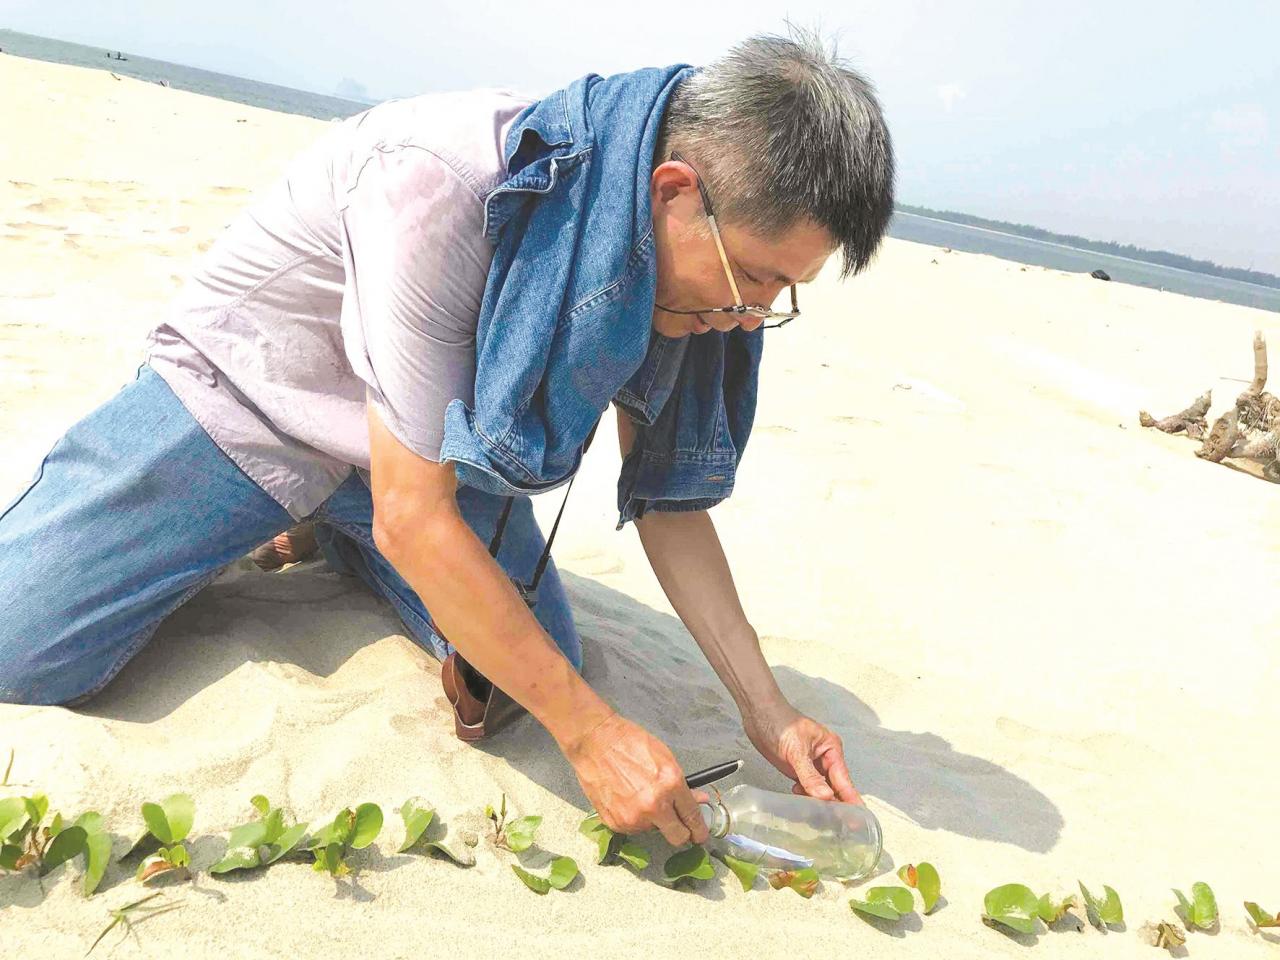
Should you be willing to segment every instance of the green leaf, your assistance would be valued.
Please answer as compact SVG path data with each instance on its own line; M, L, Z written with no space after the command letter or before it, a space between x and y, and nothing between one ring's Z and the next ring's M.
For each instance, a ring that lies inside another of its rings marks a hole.
M261 855L264 866L275 862L290 853L301 841L307 830L307 823L298 823L286 829L275 842L268 844L265 848L265 854Z
M185 846L179 843L161 852L165 859L174 866L180 868L184 868L189 866L190 862L189 854Z
M1074 896L1068 896L1059 901L1055 901L1050 893L1046 893L1039 900L1037 910L1038 917L1047 924L1052 924L1062 919L1070 909L1076 906L1076 902Z
M897 922L903 915L913 912L913 901L910 891L903 887L875 887L866 891L866 896L864 900L853 899L849 901L851 909L857 912L883 919Z
M63 830L63 816L59 811L54 816L48 829L50 838L55 837Z
M150 833L163 844L169 844L175 842L165 813L161 805L151 802L145 802L142 806L142 815Z
M817 871L813 868L804 868L799 870L781 870L770 873L768 879L771 887L777 890L787 886L808 900L816 891L820 881Z
M706 850L700 846L692 846L674 854L665 861L664 874L668 881L674 883L685 878L702 880L711 879L715 874Z
M1218 909L1214 893L1206 883L1198 882L1192 885L1193 911L1193 918L1196 926L1202 929L1211 929L1218 920Z
M262 843L267 844L274 844L285 831L284 820L284 810L277 808L268 812L262 821L264 831Z
M434 818L434 811L419 798L409 798L400 809L400 813L405 824L406 836L398 851L402 853L412 848L419 840Z
M353 834L349 842L352 849L362 849L372 843L380 831L383 823L383 816L379 806L373 803L364 803L357 807L355 813L355 825Z
M75 821L74 825L82 827L89 836L104 832L104 823L102 815L95 811L87 811L79 816Z
M36 794L31 797L22 798L28 820L33 827L38 828L48 810L49 801L45 794Z
M596 864L602 864L608 860L615 847L615 838L621 836L616 834L602 822L597 813L592 813L579 825L579 832L597 844Z
M1280 927L1280 914L1273 916L1262 910L1257 903L1245 901L1243 906L1256 927L1261 928Z
M461 866L468 867L475 865L475 854L469 846L445 840L429 840L424 843L425 847L438 851Z
M528 849L533 843L535 835L542 821L542 816L523 816L506 825L504 832L506 845L511 851L519 853Z
M88 831L85 842L85 870L83 880L83 893L87 897L92 895L101 881L110 860L112 849L112 839L105 831ZM101 822L100 816L98 820L99 826Z
M1216 900L1212 891L1206 883L1198 882L1192 885L1192 897L1190 901L1180 890L1173 890L1178 900L1178 911L1183 921L1187 926L1205 930L1211 929L1217 921L1218 915Z
M1194 909L1192 904L1180 890L1174 889L1173 891L1178 901L1178 909L1182 914L1185 921L1189 924L1191 923Z
M941 887L939 874L934 866L927 862L922 862L917 867L917 886L922 898L924 909L924 914L928 914L934 909L940 896Z
M267 798L263 795L259 794L251 798L250 803L258 812L262 817L266 817L270 811L270 804Z
M23 797L10 797L0 800L0 841L4 840L23 825L27 819L26 805Z
M1104 885L1105 898L1101 903L1098 910L1100 918L1104 924L1118 925L1123 923L1123 907L1118 893L1111 887Z
M17 861L22 855L22 848L11 844L4 844L0 846L0 869L8 870L12 871L17 869Z
M744 892L750 891L759 872L759 866L740 859L731 855L726 854L721 858L738 879Z
M624 842L617 851L618 856L638 872L646 869L651 860L649 852L645 848L634 842Z
M321 827L312 836L309 845L309 849L319 849L335 843L346 844L353 829L355 812L347 808L338 813L332 822Z
M330 875L335 877L343 875L349 871L342 859L342 843L334 842L315 850L316 861L313 868L319 871L327 871Z
M1039 904L1039 898L1025 885L1013 883L1000 886L988 892L984 899L984 919L1004 925L1018 932L1026 934L1034 934Z
M551 887L558 890L564 890L579 873L577 864L572 858L561 856L552 860L548 881Z
M45 875L68 860L84 851L87 834L83 828L78 826L70 826L58 832L45 852L40 865L40 875Z
M245 848L256 848L266 842L266 827L262 821L254 821L237 826L229 833L228 844L228 849Z
M1123 923L1123 909L1118 893L1111 887L1104 885L1104 896L1100 898L1094 896L1083 883L1078 881L1079 887L1084 900L1087 918L1089 923L1101 930L1108 925L1117 925Z
M225 855L220 861L209 868L210 874L221 874L240 869L253 869L262 865L258 851L256 847L245 847L230 847Z
M187 837L193 823L194 815L194 801L190 795L183 793L177 793L163 799L160 804L169 828L170 838L166 843L178 843Z
M531 891L544 896L551 889L551 885L548 879L530 873L519 866L514 864L510 867Z

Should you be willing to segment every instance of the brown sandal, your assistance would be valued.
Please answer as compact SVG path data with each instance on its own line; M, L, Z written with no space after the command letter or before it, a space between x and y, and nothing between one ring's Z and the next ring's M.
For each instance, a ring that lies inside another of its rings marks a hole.
M260 569L268 572L277 570L287 564L294 563L309 559L317 553L319 549L313 522L302 522L254 549L249 556Z
M493 735L527 712L524 708L489 681L454 651L442 662L441 675L444 692L454 711L456 737L465 742L474 742Z

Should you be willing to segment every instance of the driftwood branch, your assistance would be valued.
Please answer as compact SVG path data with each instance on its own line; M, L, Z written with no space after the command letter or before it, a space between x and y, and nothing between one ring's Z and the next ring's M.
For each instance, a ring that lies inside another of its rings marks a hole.
M1280 400L1265 391L1268 369L1268 363L1265 339L1261 331L1256 331L1253 342L1254 358L1254 377L1246 391L1239 395L1234 408L1218 419L1196 455L1214 462L1219 462L1228 457L1253 460L1268 464L1276 461L1280 438ZM1266 475L1270 479L1277 469L1273 467Z
M1268 374L1267 350L1264 336L1261 330L1255 331L1253 346L1255 362L1255 373L1254 378L1247 392L1255 396L1261 394L1264 390Z
M1207 428L1206 416L1211 404L1211 391L1207 391L1193 402L1190 406L1176 414L1157 420L1144 410L1139 412L1139 422L1144 427L1150 427L1172 434L1186 431L1190 437L1199 438Z
M1248 467L1233 463L1225 464L1257 475L1258 464L1262 465L1261 476L1274 482L1280 482L1280 399L1265 390L1268 373L1267 349L1263 332L1258 330L1253 338L1254 376L1247 389L1237 397L1234 407L1216 420L1211 429L1207 428L1206 419L1210 404L1210 393L1206 393L1185 410L1159 421L1143 410L1139 415L1140 424L1173 434L1184 432L1190 437L1203 440L1196 456L1214 462L1251 461L1253 465Z
M1219 462L1229 455L1241 436L1238 425L1238 415L1236 410L1232 409L1218 419L1196 452L1197 456L1212 462Z

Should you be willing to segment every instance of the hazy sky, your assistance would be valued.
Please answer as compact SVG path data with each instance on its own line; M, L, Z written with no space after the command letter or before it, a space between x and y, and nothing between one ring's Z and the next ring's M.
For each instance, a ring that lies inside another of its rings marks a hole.
M364 85L372 99L482 86L508 86L538 95L588 72L605 74L647 65L706 62L747 34L781 29L783 17L822 27L875 83L882 97L900 161L899 200L1035 224L1054 230L1175 250L1224 263L1280 273L1280 2L1147 2L1079 0L1067 5L1024 2L800 2L604 3L564 5L488 0L449 3L366 0L358 6L287 0L227 0L198 4L111 0L0 0L0 26L328 93L346 76Z

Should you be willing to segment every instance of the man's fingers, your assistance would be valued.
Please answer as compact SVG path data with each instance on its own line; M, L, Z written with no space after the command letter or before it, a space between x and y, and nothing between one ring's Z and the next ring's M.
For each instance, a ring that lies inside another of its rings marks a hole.
M691 838L691 833L689 829L677 816L673 807L667 806L664 810L654 815L654 824L672 847L680 847L690 842Z
M826 800L834 799L835 795L825 778L816 768L810 758L802 755L791 763L796 773L797 779L807 795Z
M692 793L686 789L682 792L678 793L674 799L674 808L680 820L689 830L693 842L699 844L705 843L709 837L709 833L701 815L699 808Z
M845 802L860 804L864 802L859 792L853 784L844 759L842 747L837 742L819 754L818 765L825 773L827 780L834 789L837 798Z

